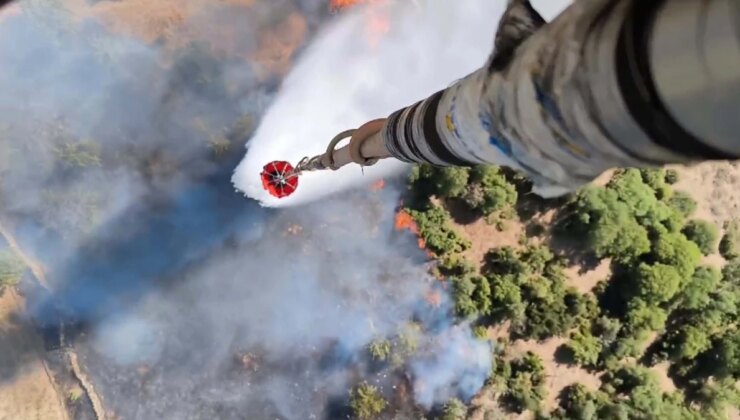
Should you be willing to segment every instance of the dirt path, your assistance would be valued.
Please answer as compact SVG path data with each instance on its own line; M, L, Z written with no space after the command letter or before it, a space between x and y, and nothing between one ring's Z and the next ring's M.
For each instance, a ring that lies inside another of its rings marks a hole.
M79 364L77 353L74 351L68 350L66 354L75 376L92 403L93 409L98 420L106 420L105 409L99 396L95 390L93 385Z
M0 220L0 234L5 240L10 248L24 261L25 265L29 268L40 285L47 290L51 290L47 281L44 268L39 262L24 252L17 242L14 236L7 227L8 226L7 222Z
M106 413L99 395L96 393L92 384L79 364L77 353L71 346L65 350L65 355L75 377L82 387L92 404L95 415L98 420L106 420ZM0 221L0 235L4 238L8 245L24 262L29 268L37 282L48 291L52 290L47 280L45 270L42 264L29 254L24 252L9 229L7 222ZM39 344L35 351L39 356L39 360L51 383L56 395L56 399L60 401L60 406L66 420L68 415L62 394L54 381L52 376L48 373L48 368L40 355L43 350L43 345L40 341L40 337L37 337ZM28 333L35 333L33 326L27 325ZM46 419L47 417L42 416L36 418ZM4 419L1 413L0 420ZM62 337L62 344L64 341L64 337ZM14 419L19 417L8 417ZM38 398L44 398L42 395Z
M0 373L2 377L0 383L0 420L69 420L63 394L51 374L42 356L43 342L29 321L21 316L25 311L25 300L12 288L7 288L0 298L0 356Z

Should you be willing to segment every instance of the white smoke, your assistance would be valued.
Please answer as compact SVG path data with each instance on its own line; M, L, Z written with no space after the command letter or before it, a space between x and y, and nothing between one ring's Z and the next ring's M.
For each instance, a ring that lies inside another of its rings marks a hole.
M383 0L372 2L345 15L319 35L284 82L280 92L248 146L248 153L235 171L233 182L238 189L267 206L275 207L305 203L344 189L372 182L381 177L400 173L404 166L396 161L385 161L363 170L353 164L335 173L329 172L307 174L301 178L298 191L288 198L276 199L263 190L259 178L262 167L271 160L285 160L295 163L303 157L323 153L329 140L340 131L358 126L368 120L386 116L397 109L420 100L480 67L491 52L493 36L506 4L505 0L428 0L424 1ZM548 1L541 0L540 11L547 18L552 17L570 3L564 0ZM379 19L387 19L387 31L374 30Z

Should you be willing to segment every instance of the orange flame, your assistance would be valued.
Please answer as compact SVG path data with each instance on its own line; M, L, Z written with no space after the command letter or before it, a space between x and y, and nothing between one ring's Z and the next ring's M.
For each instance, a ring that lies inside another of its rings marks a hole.
M362 4L370 4L371 6L365 27L366 37L368 42L372 47L376 47L384 34L388 33L390 29L390 20L388 16L388 12L384 6L385 0L331 0L329 7L331 11L336 12L340 11L344 9Z
M407 230L417 235L418 239L418 247L425 250L426 244L423 238L419 237L418 238L419 232L418 226L409 213L402 209L397 212L395 218L395 229L400 231L401 230Z
M418 227L410 214L404 210L399 210L395 217L395 230L408 230L415 234L419 233Z
M385 183L384 179L381 179L376 181L370 186L371 191L376 192L380 191L381 190L385 187Z
M336 11L353 6L357 4L365 2L365 0L331 0L329 6L331 11Z

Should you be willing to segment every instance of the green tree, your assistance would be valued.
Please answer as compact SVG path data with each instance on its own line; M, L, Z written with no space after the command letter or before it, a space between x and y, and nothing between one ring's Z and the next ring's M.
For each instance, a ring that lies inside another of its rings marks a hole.
M546 396L544 364L541 359L533 353L527 352L522 358L515 360L511 363L511 375L508 380L508 389L505 394L507 400L512 409L518 412L522 412L526 410L537 411L541 402Z
M732 378L736 380L740 377L740 331L736 330L732 330L725 334L718 340L715 351L715 355L716 364L713 365L717 375L721 378Z
M619 200L625 204L629 209L630 214L644 227L661 228L665 220L669 218L671 211L669 207L657 199L655 189L644 182L642 174L638 170L632 169L626 169L618 172L607 185L607 189L616 193ZM656 180L659 185L663 187L663 184Z
M593 321L598 318L600 311L597 301L593 294L583 294L572 288L567 288L564 298L564 301L568 310L568 314L574 317L574 321L575 325L579 325L585 328L590 327Z
M665 182L670 185L673 185L679 182L680 178L680 176L677 170L673 169L667 169L665 172Z
M709 255L716 251L717 247L718 231L717 227L712 223L702 220L692 220L685 225L682 231L687 238L696 244L704 255Z
M696 209L697 205L696 201L688 194L680 191L676 191L667 201L667 205L685 218L691 216Z
M676 357L687 359L693 359L698 355L711 347L711 341L710 337L711 331L692 325L682 327L675 352Z
M637 288L638 295L648 303L657 304L665 302L672 298L678 292L681 281L681 277L677 270L672 266L661 264L649 265L642 262L638 267L636 272Z
M491 302L492 314L498 317L518 320L522 318L524 314L525 306L523 302L520 288L514 276L510 274L504 275L493 275L489 276L489 281L491 292Z
M499 275L509 274L519 276L528 273L528 268L523 261L521 261L517 253L512 247L507 246L500 248L496 248L489 250L485 257L485 262L487 271L494 274L501 274Z
M444 275L453 276L462 276L474 274L477 270L475 264L458 254L450 254L441 258L437 266Z
M639 170L642 179L644 183L651 187L653 190L657 190L665 186L667 173L665 169L661 168L648 168Z
M392 344L389 340L383 339L372 341L368 346L369 352L374 359L380 361L386 361L390 358L392 351Z
M13 286L17 284L26 268L24 262L19 258L15 252L8 249L0 251L0 287Z
M488 280L481 276L469 276L471 275L452 279L453 293L456 311L460 316L467 317L479 314L484 315L488 315L491 311L491 289Z
M364 420L376 418L387 407L387 403L380 393L377 387L371 385L366 382L362 382L353 389L350 394L350 406L355 416L359 419Z
M664 327L667 317L666 311L657 306L651 305L641 299L637 298L631 300L628 304L628 310L626 316L626 323L630 330L635 333L642 331L654 331L662 329Z
M456 398L452 398L445 404L440 420L464 420L467 415L467 408L463 402Z
M610 318L606 316L602 316L596 319L595 319L592 325L594 335L596 335L599 339L602 349L608 348L609 347L616 342L619 333L622 327L620 320L615 318Z
M628 357L639 357L643 351L646 328L632 333L632 335L627 335L619 337L608 353L604 355L604 365L609 366L613 366L618 364L618 362Z
M451 198L458 197L463 194L467 186L469 177L469 169L462 167L437 167L426 164L422 164L415 167L412 171L409 181L414 191L422 195L430 196L433 195L443 198Z
M491 314L492 310L491 304L492 300L491 296L492 292L488 279L482 276L477 275L472 278L475 285L475 289L472 295L473 300L479 313L482 315L487 315Z
M443 198L451 198L461 196L467 187L469 175L469 168L451 166L449 167L436 168L436 176L433 180L435 183L438 195Z
M630 365L621 367L604 375L604 384L602 388L609 390L613 395L613 399L620 402L612 403L612 407L617 404L622 406L621 410L624 415L616 418L633 419L669 419L698 420L703 419L700 415L687 407L680 393L664 394L661 390L657 380L651 372L643 367ZM610 416L602 417L605 412L600 412L599 418L615 418Z
M583 384L572 384L563 389L559 402L562 413L559 417L563 419L576 420L597 420L598 403L595 396Z
M563 231L579 233L587 239L586 247L593 250L598 257L611 257L620 262L627 263L648 252L650 248L650 243L647 230L636 221L633 209L621 199L619 193L613 189L609 189L589 187L579 192L574 200L568 207L569 216L566 220L566 225ZM621 188L627 191L626 185ZM628 196L625 191L623 195Z
M572 356L576 363L585 366L595 366L597 363L602 349L600 340L587 332L576 331L572 333L570 339L565 348L572 354Z
M492 213L513 205L516 203L518 195L515 186L508 181L499 167L486 165L474 166L470 172L470 183L467 190L463 195L463 198L470 207L479 211L484 215L488 215Z
M565 286L563 279L558 278L533 277L521 287L523 300L526 304L522 322L512 324L512 332L523 337L543 339L564 334L572 327L577 319L575 315L568 306L566 300L569 290Z
M738 258L740 255L740 219L735 219L725 223L725 233L720 241L719 248L720 254L725 258L729 260Z
M524 263L530 273L544 273L549 263L554 260L554 256L549 247L542 245L529 245L521 253L520 261Z
M740 287L740 260L736 259L732 260L722 268L722 274L724 286L730 287L731 286Z
M693 274L695 269L701 258L701 252L696 244L690 241L684 236L678 233L661 233L654 242L652 256L657 262L674 267L682 280L688 281ZM679 285L684 283L680 280Z
M714 267L708 266L701 266L696 269L691 279L681 292L678 298L678 306L685 309L700 309L706 307L709 303L711 299L710 295L718 286L721 280L722 276L719 270Z
M432 173L430 180L434 187L434 194L441 198L452 198L460 196L465 190L468 183L469 173L468 168L460 167L434 167Z
M425 211L413 210L408 210L418 225L421 237L423 238L428 248L440 256L451 254L459 253L468 249L471 245L470 241L463 237L452 227L450 214L444 209L438 206L432 206Z

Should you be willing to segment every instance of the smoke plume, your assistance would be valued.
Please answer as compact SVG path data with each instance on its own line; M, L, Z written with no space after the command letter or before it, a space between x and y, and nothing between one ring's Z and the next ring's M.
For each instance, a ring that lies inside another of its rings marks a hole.
M496 25L505 8L506 2L470 0L452 2L443 0L409 1L376 0L364 3L320 32L283 83L279 94L267 112L248 147L248 153L235 172L233 180L236 187L265 205L275 207L308 202L338 191L372 182L380 177L399 173L404 168L399 162L385 161L363 170L355 166L344 167L337 173L314 173L301 177L298 191L288 198L276 199L265 192L258 179L263 165L274 160L287 160L295 163L303 157L323 153L329 140L337 133L375 118L384 117L396 110L428 96L480 67L490 53ZM566 1L550 1L543 5L542 15L552 16L567 5Z
M446 289L428 276L426 256L416 247L416 239L393 230L394 211L402 189L394 181L375 191L361 187L299 208L268 210L234 192L231 182L255 198L266 199L253 185L262 163L275 158L291 160L318 152L334 132L387 113L435 91L484 62L503 3L482 0L387 2L338 16L328 16L326 2L277 0L87 2L27 1L0 19L0 219L45 269L50 292L23 283L34 319L43 326L63 322L80 330L73 343L109 410L124 419L307 419L345 416L347 389L363 378L377 385L398 411L430 408L452 397L470 398L483 384L490 365L490 346L473 338L468 323L455 325ZM358 168L306 177L293 204L307 202L401 169L390 164L368 169L364 178ZM384 362L370 356L368 345L386 339L392 352ZM249 154L231 177L248 140ZM443 295L438 303L424 299L431 292ZM404 399L402 389L410 386L413 399Z

